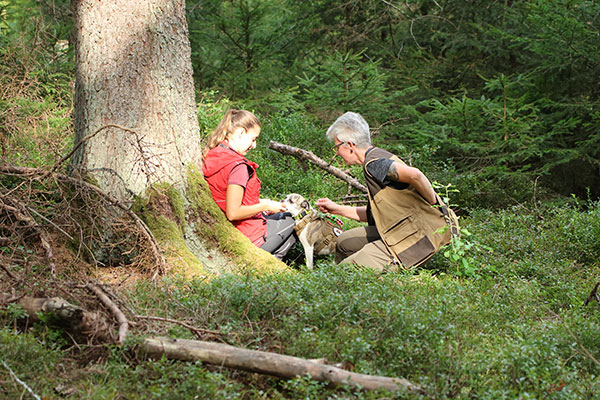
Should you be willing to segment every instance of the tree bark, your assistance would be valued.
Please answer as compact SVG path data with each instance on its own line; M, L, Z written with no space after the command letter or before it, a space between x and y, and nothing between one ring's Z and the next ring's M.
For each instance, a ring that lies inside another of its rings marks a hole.
M184 1L136 0L75 0L73 4L75 23L76 78L75 87L75 143L83 142L75 152L70 166L73 173L84 173L91 175L100 188L121 201L129 200L132 195L141 193L155 182L184 183L187 163L200 162L200 138L196 112L189 43Z
M318 157L313 152L272 141L269 144L269 148L277 151L283 154L293 156L301 160L305 160L309 161L315 165L349 184L356 189L363 193L367 193L367 188L363 185L355 178L347 174L338 168L335 167Z
M290 356L238 348L224 344L190 340L163 338L148 338L142 343L141 348L146 355L154 357L166 356L167 358L188 361L201 361L211 364L284 378L293 378L299 376L309 375L314 380L332 383L338 385L348 385L352 387L368 390L386 389L391 391L406 390L413 392L421 391L420 387L402 378L393 378L353 373L333 366L322 364L318 362Z
M88 339L93 338L105 343L114 341L110 334L111 330L111 325L98 313L86 311L80 307L72 304L63 299L57 297L49 298L37 298L26 296L15 300L27 313L29 322L34 323L39 320L38 313L54 315L68 331L76 335L84 337ZM10 295L6 293L0 293L0 303L11 302Z

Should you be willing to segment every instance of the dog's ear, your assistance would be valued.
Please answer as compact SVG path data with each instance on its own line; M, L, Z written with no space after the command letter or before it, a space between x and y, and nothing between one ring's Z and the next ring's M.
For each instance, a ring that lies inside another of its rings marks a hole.
M309 202L305 200L301 203L301 207L308 210L310 207L309 203L307 203Z

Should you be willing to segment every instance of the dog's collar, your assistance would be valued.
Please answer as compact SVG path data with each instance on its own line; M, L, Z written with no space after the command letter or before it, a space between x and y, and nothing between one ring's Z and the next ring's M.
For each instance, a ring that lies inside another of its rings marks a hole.
M310 222L318 218L317 213L312 210L310 211L304 211L299 214L297 216L294 228L297 234L299 235L309 222Z
M300 220L302 219L309 214L309 211L304 210L298 214L294 217L296 220Z

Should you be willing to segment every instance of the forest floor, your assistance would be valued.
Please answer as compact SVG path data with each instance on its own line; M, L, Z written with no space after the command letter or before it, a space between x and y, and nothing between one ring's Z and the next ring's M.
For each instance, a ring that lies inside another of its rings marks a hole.
M473 211L462 223L470 232L472 271L468 273L440 253L423 269L386 274L334 264L328 259L318 259L315 271L300 269L260 274L225 274L214 279L190 278L168 270L152 279L154 271L136 266L93 267L58 231L46 236L53 253L53 271L38 232L30 228L21 230L24 241L15 246L3 243L0 291L5 294L0 315L0 343L4 365L0 367L0 392L5 398L26 397L28 390L45 398L234 398L238 399L363 398L384 398L391 393L335 388L304 377L286 380L194 362L146 359L138 353L140 342L151 335L203 340L312 359L323 358L352 372L405 378L424 387L424 394L393 394L397 398L598 398L600 358L600 305L591 293L599 279L597 236L600 231L599 204L592 203L584 208L569 206L555 209L542 218L523 209ZM23 295L35 297L59 297L101 317L110 335L91 334L78 337L53 318L41 316L33 325L16 304ZM122 310L131 324L124 344L117 346L118 324L110 310L87 285L96 285Z

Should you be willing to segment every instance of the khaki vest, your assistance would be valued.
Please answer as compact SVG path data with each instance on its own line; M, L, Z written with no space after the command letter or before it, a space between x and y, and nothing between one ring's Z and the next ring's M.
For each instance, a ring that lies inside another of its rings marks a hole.
M383 241L389 250L402 265L408 267L418 266L426 261L443 246L449 243L453 234L458 234L458 221L453 211L443 203L440 197L436 194L439 205L433 206L418 193L415 188L409 185L404 190L380 184L367 170L368 164L377 159L386 158L406 165L403 161L388 151L375 147L367 151L363 168L369 194L369 209L378 231Z

